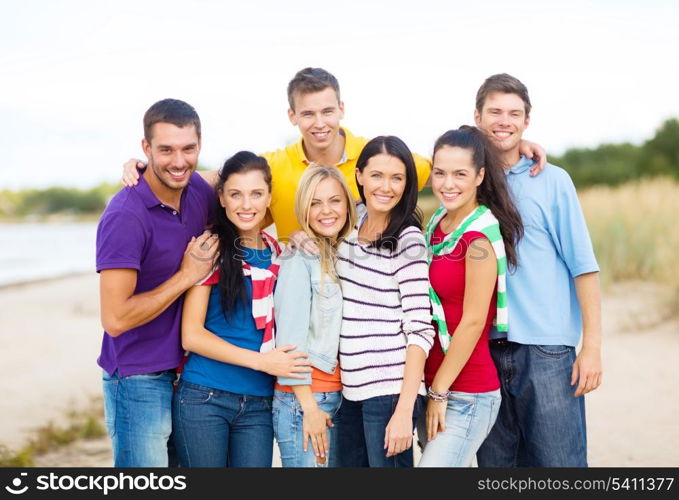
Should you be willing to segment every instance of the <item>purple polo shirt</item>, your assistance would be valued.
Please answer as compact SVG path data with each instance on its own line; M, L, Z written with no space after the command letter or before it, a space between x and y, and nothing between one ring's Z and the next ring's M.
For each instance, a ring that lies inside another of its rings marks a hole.
M151 190L142 175L137 186L124 188L112 198L101 217L97 230L96 251L96 264L97 272L107 269L134 269L138 271L135 294L146 292L157 287L174 275L179 269L186 247L191 237L201 234L214 207L216 198L213 188L195 172L181 195L180 212L162 204ZM150 322L113 337L104 332L101 353L97 362L111 376L117 369L121 377L177 368L183 356L180 340L181 313L183 301L183 295Z

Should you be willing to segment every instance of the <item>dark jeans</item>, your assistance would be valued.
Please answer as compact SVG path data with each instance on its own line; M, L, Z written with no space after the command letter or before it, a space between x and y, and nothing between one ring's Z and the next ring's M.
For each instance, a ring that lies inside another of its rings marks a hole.
M344 467L383 467L388 468L413 466L413 453L412 448L392 457L386 457L386 451L384 447L385 431L395 409L399 395L392 395L375 397L362 401L352 401L344 399L339 411L340 418L339 437L339 466ZM412 424L414 429L416 420L424 409L424 396L418 396L414 406Z
M575 386L570 385L572 366L576 357L574 347L562 345L526 345L505 341L491 341L491 354L497 367L501 382L501 394L502 400L497 420L489 435L477 453L479 467L587 467L587 446L584 396L574 397Z
M173 404L173 422L176 447L181 467L271 467L273 451L272 397L265 397L236 394L194 384L181 380Z

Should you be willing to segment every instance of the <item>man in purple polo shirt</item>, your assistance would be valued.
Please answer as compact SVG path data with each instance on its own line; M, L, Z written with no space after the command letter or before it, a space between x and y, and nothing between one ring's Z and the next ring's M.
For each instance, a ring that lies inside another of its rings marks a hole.
M154 104L144 115L144 138L141 143L149 165L137 186L124 188L116 194L102 214L97 231L97 270L100 274L101 320L105 330L98 363L104 370L103 379L106 425L112 440L115 467L160 467L168 465L168 442L171 432L171 405L175 373L183 355L180 339L182 294L211 271L218 246L216 237L203 230L215 197L213 189L195 172L201 145L200 119L192 106L179 100L165 99Z

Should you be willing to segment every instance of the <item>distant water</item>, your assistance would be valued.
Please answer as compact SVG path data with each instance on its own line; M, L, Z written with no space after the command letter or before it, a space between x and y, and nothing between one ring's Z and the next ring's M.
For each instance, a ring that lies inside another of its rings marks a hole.
M84 223L38 223L0 224L0 286L68 275L83 272L95 272L95 245L97 224L93 221Z

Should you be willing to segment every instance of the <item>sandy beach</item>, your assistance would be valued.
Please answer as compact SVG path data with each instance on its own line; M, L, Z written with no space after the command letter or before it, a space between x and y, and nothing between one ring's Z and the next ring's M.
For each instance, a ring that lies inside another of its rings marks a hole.
M0 289L0 340L3 346L4 361L0 366L0 389L4 395L0 420L0 443L17 450L37 428L50 421L61 422L70 409L85 409L93 397L100 395L100 370L96 364L102 333L99 321L98 276L94 273L55 280ZM616 285L604 295L604 381L600 389L587 396L589 459L591 466L679 466L679 425L675 422L679 411L679 399L673 396L679 377L674 367L679 349L679 319L664 320L663 308L658 306L658 287L643 283ZM108 437L98 440L78 443L36 459L36 466L110 466L111 458Z

